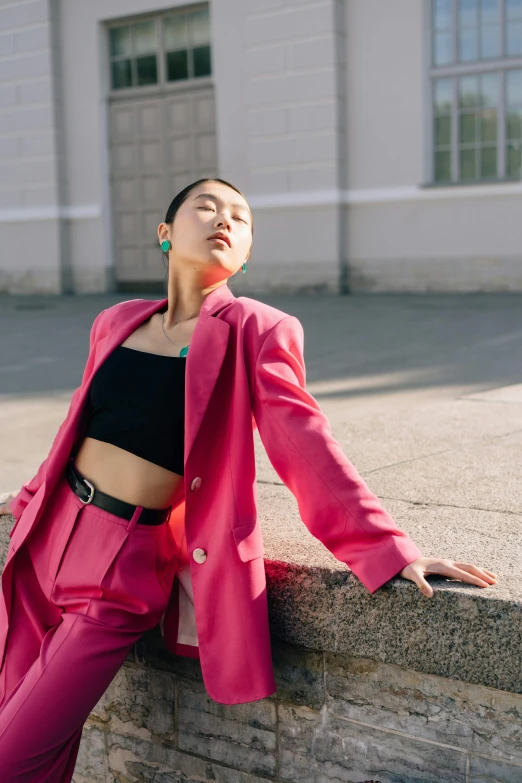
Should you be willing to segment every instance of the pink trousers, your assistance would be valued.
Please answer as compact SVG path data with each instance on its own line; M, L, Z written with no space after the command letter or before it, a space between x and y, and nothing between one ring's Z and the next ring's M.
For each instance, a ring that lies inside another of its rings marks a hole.
M83 725L141 635L158 624L167 606L178 562L179 549L166 522L159 525L139 524L140 506L130 521L92 505L84 505L69 486L64 475L55 487L35 528L14 556L13 580L13 599L4 660L0 675L0 779L2 783L70 783L78 754Z

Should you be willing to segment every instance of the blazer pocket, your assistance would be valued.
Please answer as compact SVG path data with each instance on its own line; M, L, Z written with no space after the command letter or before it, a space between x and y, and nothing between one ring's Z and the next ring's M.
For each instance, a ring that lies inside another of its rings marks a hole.
M262 537L261 528L257 521L237 527L232 530L240 559L244 562L246 562L264 555L264 546Z

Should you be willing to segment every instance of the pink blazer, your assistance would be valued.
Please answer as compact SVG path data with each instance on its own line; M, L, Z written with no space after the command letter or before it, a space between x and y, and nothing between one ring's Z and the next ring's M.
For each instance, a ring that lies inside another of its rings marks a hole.
M213 290L205 299L191 341L186 366L186 387L184 497L170 521L175 524L184 518L202 672L207 693L215 701L228 704L249 702L267 697L276 691L271 654L262 537L258 519L253 431L257 428L274 469L296 498L302 521L335 557L346 564L371 593L423 554L405 532L399 529L332 437L329 421L312 395L306 390L302 324L296 317L246 296L235 297L226 284ZM68 413L35 477L25 484L11 504L16 519L3 574L0 628L7 628L11 598L10 573L13 555L37 523L47 500L85 428L84 406L92 378L102 363L137 327L168 302L165 298L158 300L137 299L121 302L99 313L92 326L88 357L80 386L74 391ZM167 648L176 653L178 616L172 596L161 627ZM206 551L206 561L197 563L191 554L198 548ZM0 639L0 660L4 653L5 637Z

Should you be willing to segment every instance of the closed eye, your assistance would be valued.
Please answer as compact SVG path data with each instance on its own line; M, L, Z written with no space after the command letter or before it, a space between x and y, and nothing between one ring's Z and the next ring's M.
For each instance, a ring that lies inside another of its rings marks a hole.
M212 211L214 210L210 207L204 206L200 206L199 209L209 209ZM241 218L238 217L234 218L243 222L247 223L247 221Z

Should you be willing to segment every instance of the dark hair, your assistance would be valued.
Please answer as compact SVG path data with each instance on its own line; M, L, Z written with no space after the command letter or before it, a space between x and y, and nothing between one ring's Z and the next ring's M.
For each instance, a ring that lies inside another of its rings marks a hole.
M241 191L229 182L218 177L204 177L190 184L180 191L173 199L168 207L164 222L171 225L177 212L189 195L192 190L200 184L206 182L218 182L228 186L234 190L246 200L246 198ZM252 237L254 231L253 220L252 218ZM168 258L168 252L163 255ZM168 276L168 266L167 268L167 278Z

